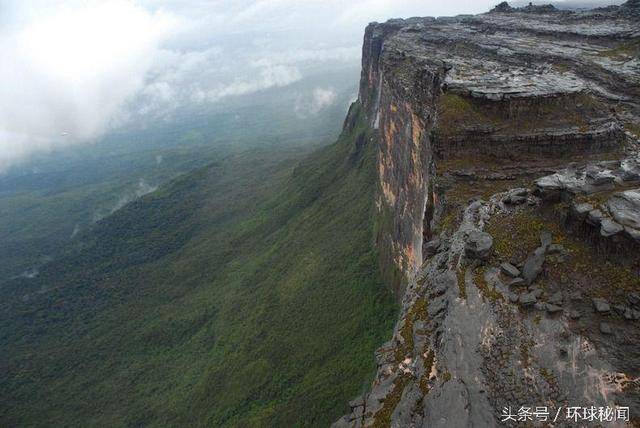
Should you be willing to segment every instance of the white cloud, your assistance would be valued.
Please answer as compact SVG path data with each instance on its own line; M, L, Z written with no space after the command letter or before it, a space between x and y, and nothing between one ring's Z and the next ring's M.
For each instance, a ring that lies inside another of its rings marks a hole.
M280 87L285 86L300 80L302 76L299 70L295 67L284 65L275 65L273 66L268 66L258 71L257 76L252 78L238 79L227 84L221 84L209 90L204 90L200 89L193 93L193 100L199 102L205 101L214 102L226 97L233 96L244 95L275 87Z
M316 87L309 93L299 95L296 100L294 109L297 116L301 118L305 118L311 116L316 115L325 109L334 105L337 101L338 95L334 89L330 87L324 88L320 87Z
M101 134L126 100L144 86L145 76L150 67L161 42L175 26L176 21L164 13L151 13L127 1L113 1L105 3L89 2L80 7L61 7L50 15L36 19L21 17L26 22L10 31L0 33L0 166L37 150L47 149L54 146L90 140Z
M347 3L339 0L0 0L0 155L0 168L38 151L95 140L113 126L168 118L176 110L194 103L220 102L225 98L288 85L299 80L312 70L343 64L358 66L363 29L369 21L400 17L481 12L489 9L498 0L354 0ZM300 110L312 115L336 100L330 88L319 88L313 94L302 97Z

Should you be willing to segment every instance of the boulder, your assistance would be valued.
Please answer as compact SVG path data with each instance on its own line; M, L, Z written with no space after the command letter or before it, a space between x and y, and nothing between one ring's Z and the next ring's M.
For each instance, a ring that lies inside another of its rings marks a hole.
M573 319L574 320L578 319L581 317L581 313L579 311L575 310L570 310L568 314L569 318Z
M519 269L512 265L511 263L505 262L500 265L500 268L502 272L506 275L511 277L514 278L519 277L520 273Z
M519 297L516 293L510 292L508 294L508 300L512 303L517 303L519 299Z
M546 251L551 244L553 239L551 233L547 231L543 231L540 233L540 237L541 245L545 250Z
M627 308L623 316L626 320L639 320L640 318L640 311L631 309L632 308Z
M548 303L546 306L546 309L548 313L554 314L562 311L562 308L559 306L552 304Z
M549 302L554 305L562 305L563 299L563 297L562 292L559 291L555 293L549 298Z
M510 191L503 197L502 202L506 204L513 205L519 205L527 202L528 189L522 188L517 188Z
M624 314L627 308L623 305L612 305L612 307L615 313L621 316Z
M598 313L606 313L610 312L610 306L608 302L604 299L600 298L593 298L592 300L594 308Z
M599 226L601 222L604 217L603 212L598 209L594 209L588 213L587 218L586 220L588 224L590 224L594 226Z
M623 316L626 320L633 320L633 310L630 308L626 308L624 313Z
M525 286L526 284L523 278L518 278L515 278L508 283L509 286L517 287L520 286Z
M640 165L637 159L625 159L621 164L621 177L623 181L636 181L640 179Z
M599 328L601 333L602 333L606 335L611 335L613 332L609 324L605 323L600 323Z
M543 266L545 258L545 253L543 248L538 248L526 261L522 270L522 275L524 280L527 285L531 285L542 271Z
M465 245L465 252L468 257L483 260L487 260L490 256L493 245L493 239L490 234L481 231L473 230L469 235Z
M573 301L581 301L583 300L582 293L579 291L574 291L569 294L569 299Z
M609 237L615 235L624 231L624 227L614 221L605 218L601 222L600 234L604 237Z
M535 181L536 187L536 193L543 199L548 201L552 201L559 200L561 192L565 187L558 173L552 175L541 178Z
M574 202L571 207L571 214L575 217L579 219L583 220L587 217L588 213L594 209L594 208L591 204L585 203L578 203Z
M543 292L540 288L534 287L532 288L529 289L529 290L536 298L540 298L542 296Z
M566 253L566 250L562 245L558 244L552 244L548 247L547 252L549 254L561 254Z
M536 296L532 293L526 293L521 295L520 294L519 301L520 305L525 306L525 307L532 306L536 304L537 300Z
M634 189L614 194L607 202L607 207L616 222L620 223L621 225L630 227L634 229L640 229L640 189Z
M589 166L586 171L585 177L588 184L599 187L611 184L614 182L615 177L606 171L602 170L596 166Z
M627 296L627 301L633 306L638 306L640 303L640 294L638 293L633 292L628 295Z

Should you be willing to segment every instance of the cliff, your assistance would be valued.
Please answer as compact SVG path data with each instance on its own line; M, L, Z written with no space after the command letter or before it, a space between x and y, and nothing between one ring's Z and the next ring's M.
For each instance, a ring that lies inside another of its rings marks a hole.
M640 337L636 322L640 317L640 259L637 252L640 230L638 139L640 135L640 2L632 0L623 5L578 12L557 10L552 6L530 6L516 10L504 2L487 14L446 18L415 18L369 24L364 37L359 105L378 142L377 242L382 268L403 307L392 339L377 351L378 371L370 392L350 402L352 412L335 424L339 426L490 426L500 424L503 407L542 406L556 410L573 406L630 407L631 418L640 416Z

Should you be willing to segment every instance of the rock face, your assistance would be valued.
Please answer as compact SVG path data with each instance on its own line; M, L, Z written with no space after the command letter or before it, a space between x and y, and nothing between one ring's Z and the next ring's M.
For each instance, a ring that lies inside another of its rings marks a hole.
M635 189L614 194L607 202L607 206L613 218L620 224L637 230L640 229L640 189Z
M381 191L378 205L390 223L378 235L378 244L387 270L403 272L404 282L412 278L422 262L422 244L431 239L432 224L438 215L439 203L436 170L439 163L477 156L489 156L522 164L545 158L552 164L559 156L619 151L628 139L625 127L637 119L640 90L640 61L637 55L639 30L636 17L630 13L636 6L630 5L591 12L562 12L546 8L511 9L504 5L485 15L448 18L415 18L368 25L365 33L359 99L369 124L381 134L378 170ZM565 183L551 177L547 187L562 187ZM498 180L512 176L500 173L493 176ZM402 295L402 284L395 283L398 295ZM593 185L600 185L605 178L595 178ZM525 202L516 196L514 202Z
M379 140L378 171L379 178L377 243L382 268L401 303L401 314L391 339L376 352L378 368L370 391L350 403L351 411L334 426L415 426L498 426L502 409L530 403L555 409L589 400L588 406L625 405L640 416L640 360L637 356L640 338L635 320L640 317L640 280L634 266L640 266L640 252L628 250L640 240L640 159L637 148L640 135L640 5L634 0L622 5L581 12L560 11L548 6L512 7L504 2L487 14L446 18L416 18L370 24L365 32L358 106Z

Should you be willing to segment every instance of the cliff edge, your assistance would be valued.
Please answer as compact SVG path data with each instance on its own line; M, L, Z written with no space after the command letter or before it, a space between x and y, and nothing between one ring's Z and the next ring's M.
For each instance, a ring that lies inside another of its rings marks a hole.
M637 154L640 135L640 1L631 0L622 5L585 11L560 11L551 6L511 7L505 2L484 15L444 18L415 18L369 24L364 37L359 109L378 141L378 223L375 234L383 271L403 305L392 339L377 351L378 370L370 391L350 402L351 412L334 425L339 426L493 426L503 424L504 412L543 407L557 417L556 426L573 423L565 418L568 408L593 406L626 415L613 421L620 426L637 424L640 416L640 255L640 159Z

